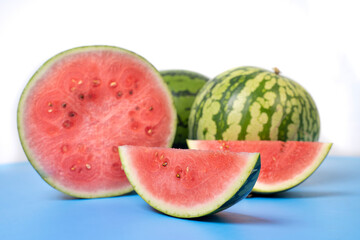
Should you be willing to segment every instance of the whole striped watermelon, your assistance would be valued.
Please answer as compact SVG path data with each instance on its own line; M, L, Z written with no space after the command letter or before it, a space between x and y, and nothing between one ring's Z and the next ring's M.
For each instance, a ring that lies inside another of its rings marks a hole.
M163 70L165 71L160 71L160 73L167 85L171 92L174 103L177 113L177 126L176 135L174 141L173 147L180 148L187 148L186 140L188 137L188 119L190 114L190 110L196 96L199 91L209 79L205 76L196 72L185 70Z
M218 140L278 140L285 141L289 140L298 141L318 141L320 130L320 122L318 110L311 96L301 85L290 79L279 75L278 69L272 72L256 67L239 67L227 71L217 76L203 87L197 96L192 107L189 118L189 139Z

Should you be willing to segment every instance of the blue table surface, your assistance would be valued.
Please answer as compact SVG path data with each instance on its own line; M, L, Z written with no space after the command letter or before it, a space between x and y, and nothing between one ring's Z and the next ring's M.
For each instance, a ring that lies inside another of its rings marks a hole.
M0 239L153 239L278 239L360 239L360 157L342 157L328 156L320 167L312 176L299 186L286 192L266 197L257 196L245 199L224 211L216 214L198 219L180 219L164 215L154 210L135 193L119 197L96 199L74 199L59 192L48 185L42 180L28 162L0 165Z

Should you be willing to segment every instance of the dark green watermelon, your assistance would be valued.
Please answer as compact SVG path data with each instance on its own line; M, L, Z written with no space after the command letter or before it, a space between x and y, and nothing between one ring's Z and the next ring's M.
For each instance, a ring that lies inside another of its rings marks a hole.
M190 114L190 110L196 96L199 91L208 80L206 76L195 72L184 70L168 70L164 71L160 71L160 73L167 84L171 92L176 110L177 110L177 129L173 147L178 148L186 148L186 140L188 137L188 119Z

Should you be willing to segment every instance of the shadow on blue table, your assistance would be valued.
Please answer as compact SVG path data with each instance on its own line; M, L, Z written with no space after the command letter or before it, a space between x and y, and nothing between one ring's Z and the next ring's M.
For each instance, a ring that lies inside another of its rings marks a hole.
M190 219L191 220L201 222L208 222L223 223L230 224L228 223L237 224L250 224L248 223L255 224L273 224L274 222L273 220L247 215L234 212L230 212L224 211L219 213L212 215L201 217L200 218Z
M242 214L234 212L223 211L215 214L205 216L196 218L191 218L185 219L183 220L190 221L198 222L215 223L236 224L250 224L248 223L255 224L272 224L276 222L273 220L269 220L264 218L256 217L244 214ZM152 211L158 214L160 214L165 216L167 215L155 209L150 206L148 206L149 211ZM177 217L172 217L175 218Z
M77 200L81 201L81 200L85 201L90 200L90 201L93 199L89 198L79 198L68 195L65 194L60 192L55 192L58 194L56 194L53 196L52 196L54 200ZM118 198L129 196L133 196L138 194L134 191L133 191L131 192L130 192L121 196L116 196L112 197L115 198L120 197ZM109 197L104 197L104 199L108 198Z
M317 191L307 191L301 190L303 191L290 191L277 193L271 194L257 194L253 193L250 197L251 198L275 198L273 199L280 198L286 199L301 198L316 198L327 197L342 196L347 194L346 192L336 191L337 192L331 191L321 191L323 192Z

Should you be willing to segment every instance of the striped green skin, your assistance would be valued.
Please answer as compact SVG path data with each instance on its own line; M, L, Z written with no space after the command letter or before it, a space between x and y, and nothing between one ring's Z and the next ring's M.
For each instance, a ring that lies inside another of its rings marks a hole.
M260 68L252 67L239 67L227 71L219 75L205 85L198 94L192 107L189 118L189 139L216 140L246 140L317 141L320 133L320 120L317 108L311 96L304 88L294 81L269 71Z
M188 119L190 114L190 110L196 96L199 91L209 79L209 78L201 74L195 72L184 70L167 70L165 71L160 71L160 73L167 85L171 92L176 110L177 110L177 128L176 135L174 140L173 147L178 148L187 148L186 141L188 137Z

